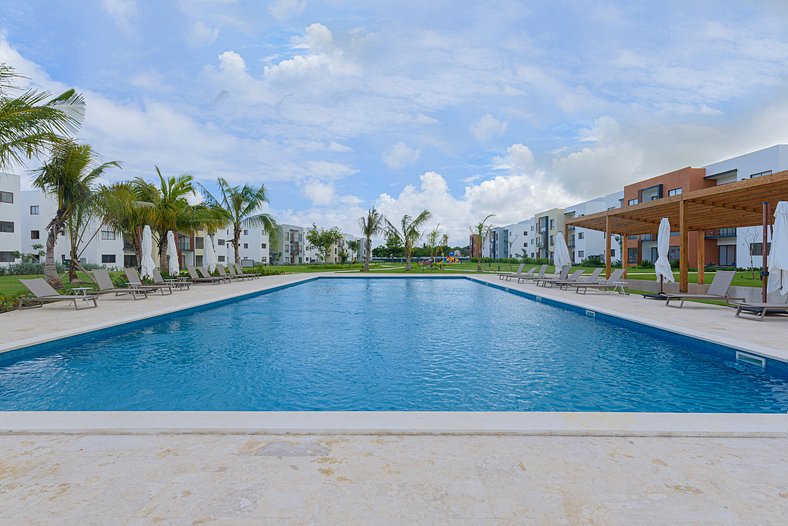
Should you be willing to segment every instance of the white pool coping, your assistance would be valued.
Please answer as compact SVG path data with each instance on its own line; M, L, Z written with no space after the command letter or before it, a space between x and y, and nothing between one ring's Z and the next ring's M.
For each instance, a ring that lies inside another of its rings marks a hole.
M718 414L567 412L190 412L105 412L0 412L0 434L204 434L363 435L511 435L534 436L616 436L782 438L788 437L788 414Z
M158 412L43 412L0 412L0 434L156 434L176 433L201 434L377 434L595 436L665 436L750 437L788 437L788 414L622 413L590 412ZM576 307L591 310L626 320L788 362L788 350L769 348L745 339L727 337L673 323L658 322L640 315L594 303L591 298L564 291L522 286L500 280L494 275L358 274L305 274L278 276L240 284L201 287L212 293L190 298L188 292L177 293L185 302L122 315L94 323L48 332L44 329L23 338L0 342L0 353L220 302L240 298L322 277L362 278L375 277L402 278L465 278L519 292L524 292ZM67 313L52 311L52 315L69 316L74 311ZM45 308L30 312L39 317ZM781 330L769 323L769 331ZM692 316L692 309L686 309L687 316ZM4 320L0 314L0 330Z

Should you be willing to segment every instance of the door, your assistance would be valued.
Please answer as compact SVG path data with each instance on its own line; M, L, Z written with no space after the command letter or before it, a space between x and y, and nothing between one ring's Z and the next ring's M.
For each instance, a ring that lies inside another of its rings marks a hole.
M719 266L727 266L736 267L736 245L719 245Z

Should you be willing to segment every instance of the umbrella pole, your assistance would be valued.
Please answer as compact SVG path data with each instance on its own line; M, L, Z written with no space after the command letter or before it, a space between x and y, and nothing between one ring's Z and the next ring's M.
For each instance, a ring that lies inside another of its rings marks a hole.
M659 294L662 295L664 294L663 286L664 280L664 276L662 275L660 275L660 289Z

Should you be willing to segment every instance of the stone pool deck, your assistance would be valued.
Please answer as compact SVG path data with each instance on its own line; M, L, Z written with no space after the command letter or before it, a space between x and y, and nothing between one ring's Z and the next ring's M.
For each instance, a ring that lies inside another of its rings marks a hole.
M469 416L447 413L433 415L381 414L382 420L353 427L328 413L265 417L208 413L73 413L0 413L0 524L549 524L783 524L788 510L788 415L568 415ZM574 293L502 281L495 276L480 276L475 279L687 334L788 361L788 320L779 317L762 322L735 318L732 308L690 303L680 310L636 296ZM0 315L0 352L105 327L198 306L312 278L305 274L268 277L238 284L193 286L191 291L140 301L102 296L98 309L75 311L65 304Z

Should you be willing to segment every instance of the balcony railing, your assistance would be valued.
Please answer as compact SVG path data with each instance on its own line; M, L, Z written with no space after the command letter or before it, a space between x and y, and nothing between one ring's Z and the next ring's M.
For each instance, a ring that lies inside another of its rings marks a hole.
M706 231L705 238L710 239L727 238L736 237L736 228L723 228L719 229L711 230Z

